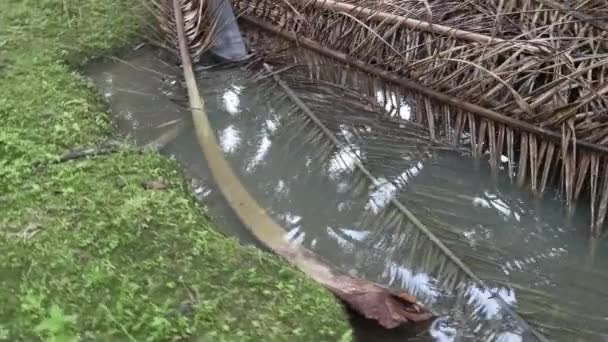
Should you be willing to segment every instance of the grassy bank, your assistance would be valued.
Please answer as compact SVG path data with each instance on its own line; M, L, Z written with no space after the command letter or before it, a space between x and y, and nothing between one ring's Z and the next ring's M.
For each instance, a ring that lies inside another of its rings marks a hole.
M156 154L124 153L39 168L31 167L35 161L51 158L70 148L96 145L111 134L110 123L94 92L75 70L92 58L132 43L143 20L142 10L131 1L73 0L5 0L0 3L0 340L41 340L70 341L79 338L85 340L168 340L194 337L201 341L287 340L338 341L349 329L341 308L331 295L274 257L239 245L215 232L203 211L194 201L177 172L176 165ZM146 190L141 184L161 176L166 182L164 189Z

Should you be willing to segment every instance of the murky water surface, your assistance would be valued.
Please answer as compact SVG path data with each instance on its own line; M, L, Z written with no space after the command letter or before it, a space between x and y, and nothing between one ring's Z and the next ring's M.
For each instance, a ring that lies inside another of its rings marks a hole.
M452 341L493 340L508 342L533 340L501 307L506 303L518 311L522 317L557 340L570 341L608 341L608 243L591 243L587 238L587 219L584 207L570 221L564 218L559 200L550 193L540 200L514 188L505 173L493 178L484 162L477 163L460 153L396 142L373 132L389 124L379 117L370 119L369 125L355 129L331 117L334 113L319 113L322 118L350 147L346 149L327 147L322 137L306 134L307 127L287 105L272 103L267 94L278 90L250 82L245 71L234 68L229 70L199 71L201 92L218 139L226 157L247 188L276 221L284 227L287 238L310 249L344 272L399 289L406 289L441 317L429 329L409 339L419 341ZM140 145L149 142L177 123L190 121L185 94L179 83L179 69L162 61L155 52L142 50L125 57L126 61L113 60L96 64L87 71L113 111L120 133L134 137ZM227 207L209 174L191 125L161 152L174 156L193 178L195 191L206 203L219 228L247 243L256 243ZM484 288L466 280L439 258L427 241L423 243L409 220L402 218L390 201L395 197L488 285ZM382 333L358 322L365 340L405 340L406 332ZM354 168L354 156L362 160L381 181L373 186ZM408 118L409 109L404 104L397 113L403 118Z

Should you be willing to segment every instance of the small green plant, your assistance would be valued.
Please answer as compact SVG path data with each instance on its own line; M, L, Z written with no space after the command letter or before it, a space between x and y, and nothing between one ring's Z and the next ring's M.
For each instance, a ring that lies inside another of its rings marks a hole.
M71 332L71 326L76 323L76 315L66 315L58 305L53 304L48 311L48 316L41 321L34 329L35 332L44 337L47 342L72 342L77 340L77 337Z

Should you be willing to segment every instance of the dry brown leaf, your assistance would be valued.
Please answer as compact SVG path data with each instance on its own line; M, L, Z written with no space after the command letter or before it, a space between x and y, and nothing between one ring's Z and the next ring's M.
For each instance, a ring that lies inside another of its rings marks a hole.
M340 275L341 276L335 276L333 284L327 286L334 294L348 305L352 309L365 317L376 321L385 328L390 329L409 323L419 323L432 319L434 316L416 303L414 297L403 292L397 294L388 289L373 283L358 279Z
M372 282L342 274L334 268L320 260L313 252L300 246L282 242L270 247L277 253L296 266L313 279L328 289L354 311L366 318L377 322L385 328L390 329L405 325L431 321L435 316L416 302L414 297L402 291L397 292Z
M146 181L143 183L143 187L147 190L163 190L167 188L168 187L168 183L167 182L164 178L160 177L159 178L151 180Z

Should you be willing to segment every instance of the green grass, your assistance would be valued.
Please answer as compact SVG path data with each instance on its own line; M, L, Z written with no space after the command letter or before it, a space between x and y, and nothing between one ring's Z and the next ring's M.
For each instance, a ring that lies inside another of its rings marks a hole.
M67 149L97 144L111 134L111 125L93 90L75 70L91 59L133 43L144 20L142 8L127 0L34 0L28 1L2 0L0 7L0 341L69 341L76 340L105 341L186 340L209 341L336 341L351 334L343 310L330 294L275 257L250 248L246 248L214 231L208 218L189 193L174 163L156 154L124 153L39 168L31 167L35 161L53 158ZM162 190L145 190L141 183L163 177L169 186Z

